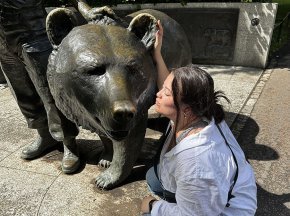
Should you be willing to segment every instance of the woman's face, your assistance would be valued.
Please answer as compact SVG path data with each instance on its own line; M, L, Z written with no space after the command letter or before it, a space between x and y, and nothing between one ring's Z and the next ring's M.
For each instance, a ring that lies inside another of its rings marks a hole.
M176 120L177 112L176 108L174 104L172 89L172 82L174 77L172 73L170 73L164 82L163 87L157 94L155 106L155 110L159 113L174 121Z

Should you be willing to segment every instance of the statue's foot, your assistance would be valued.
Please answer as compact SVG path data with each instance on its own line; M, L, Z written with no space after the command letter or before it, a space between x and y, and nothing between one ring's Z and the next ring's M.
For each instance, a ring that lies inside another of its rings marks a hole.
M73 173L78 170L80 166L79 152L77 148L77 147L70 149L74 149L74 151L70 150L65 144L64 147L64 153L62 162L61 167L62 167L62 171L66 174L68 174ZM76 145L75 142L74 145Z
M40 156L43 153L49 149L56 146L58 142L51 137L47 137L43 138L39 136L35 141L28 146L23 149L21 154L21 158L26 159L33 159Z
M116 185L122 181L123 179L120 171L116 171L116 169L110 169L113 167L111 167L104 171L96 177L95 183L98 188L107 189L114 187Z
M70 154L64 155L62 162L62 165L61 165L63 173L68 174L69 174L73 173L79 169L80 165L80 161L79 157L72 153Z

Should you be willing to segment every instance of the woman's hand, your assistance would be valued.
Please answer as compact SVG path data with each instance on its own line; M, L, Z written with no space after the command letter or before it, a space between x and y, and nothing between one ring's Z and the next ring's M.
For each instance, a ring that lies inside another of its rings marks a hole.
M161 24L160 20L157 21L157 25L158 31L156 33L155 37L156 37L154 45L153 56L155 62L158 62L159 58L162 57L161 54L161 50L163 38L163 28Z
M165 80L169 74L170 73L165 63L161 53L161 49L163 41L163 28L159 19L157 22L157 28L159 29L156 33L156 37L154 45L154 48L152 52L152 56L154 61L155 61L158 75L157 79L157 83L158 89L162 89L163 84Z
M141 205L141 211L142 215L144 213L149 213L150 209L149 211L149 203L151 200L155 200L158 201L152 196L148 196L144 198L143 199Z

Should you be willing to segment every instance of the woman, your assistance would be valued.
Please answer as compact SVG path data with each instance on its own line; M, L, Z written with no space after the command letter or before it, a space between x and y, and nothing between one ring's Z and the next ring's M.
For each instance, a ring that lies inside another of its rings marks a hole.
M218 104L219 98L227 99L222 92L215 92L213 80L210 75L201 69L191 65L174 70L169 73L160 53L163 33L162 27L158 21L159 31L156 36L156 41L153 55L158 69L158 85L160 90L157 94L156 103L156 111L170 119L169 133L162 149L158 166L150 168L145 176L150 190L162 198L158 200L152 196L144 197L141 206L141 212L145 215L167 216L188 215L235 215L243 216L254 215L257 207L256 196L256 185L253 171L250 165L246 160L244 154L224 120L224 112L222 106Z

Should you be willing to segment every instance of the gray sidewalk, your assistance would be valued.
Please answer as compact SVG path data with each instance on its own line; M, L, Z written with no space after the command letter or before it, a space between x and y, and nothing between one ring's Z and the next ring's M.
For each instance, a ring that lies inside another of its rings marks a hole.
M267 70L262 76L248 101L255 98L257 93L259 97L245 124L244 128L240 131L238 140L254 169L258 188L258 210L255 216L290 216L290 48L287 55L281 58L275 68ZM239 120L234 123L238 125Z
M26 161L20 159L20 153L23 147L35 139L36 135L34 131L27 129L26 124L8 88L0 87L0 202L0 215L86 215L109 216L138 216L141 198L149 194L144 178L145 166L137 165L127 181L121 186L109 191L102 191L95 188L94 179L101 170L97 165L98 156L103 148L98 136L87 131L81 130L81 134L77 137L81 152L81 156L84 162L82 167L78 173L71 175L62 174L60 166L62 155L61 150L55 150L36 160ZM224 91L231 101L231 105L226 105L227 115L227 121L237 136L244 133L242 129L248 119L251 119L250 115L263 89L273 70L264 71L260 69L228 66L202 66L211 73L215 81L216 89ZM159 138L160 134L156 132L148 130L142 156L143 162L149 155L148 146L151 147L155 140ZM261 169L269 170L267 165L260 164L264 161L255 160L253 162L259 185L263 185L260 181L260 175L264 175L266 171L261 171ZM289 192L289 177L288 180L288 187L276 193ZM271 184L280 187L276 179ZM288 168L285 164L281 169ZM287 205L289 209L289 199Z

